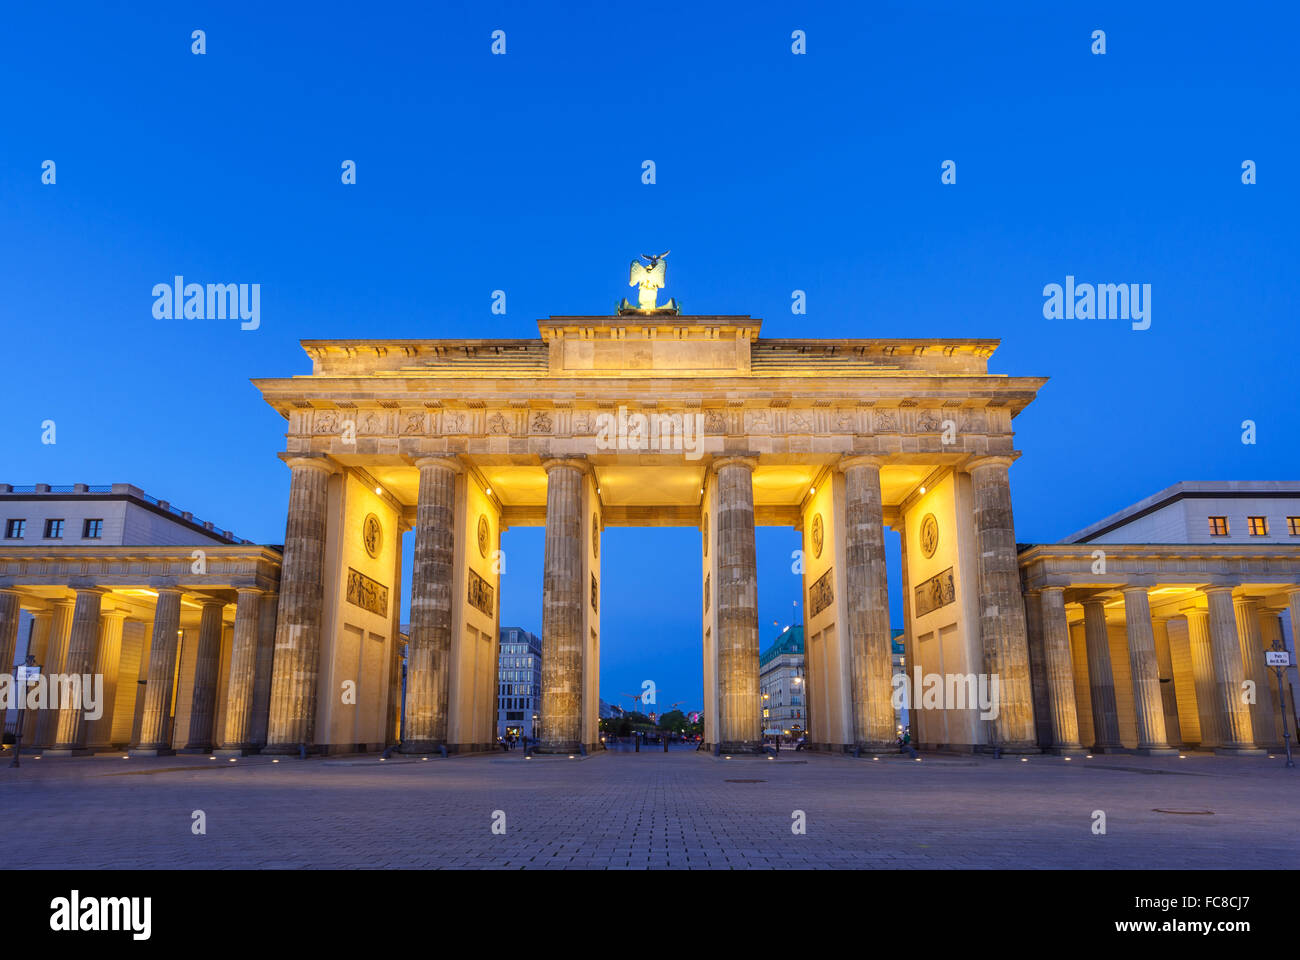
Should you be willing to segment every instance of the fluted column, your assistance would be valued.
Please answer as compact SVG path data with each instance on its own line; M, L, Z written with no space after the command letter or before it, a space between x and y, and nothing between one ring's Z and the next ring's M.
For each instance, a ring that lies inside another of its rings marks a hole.
M1127 635L1134 703L1138 753L1153 755L1177 753L1168 745L1164 717L1164 707L1160 689L1159 669L1150 609L1148 588L1144 586L1130 586L1123 589Z
M1197 713L1201 731L1200 748L1215 748L1223 743L1222 713L1215 679L1214 660L1210 637L1208 610L1187 607L1184 611L1187 621L1190 657L1197 704Z
M224 728L218 738L221 745L220 753L227 756L248 753L252 748L252 721L259 634L259 624L263 595L259 588L238 588L237 592L236 607L228 677Z
M1231 587L1203 587L1208 602L1211 649L1214 666L1216 697L1221 719L1223 739L1216 752L1228 754L1264 753L1255 746L1252 721L1249 706L1243 701L1243 685L1244 673Z
M313 745L324 594L324 547L327 530L326 513L329 477L335 468L322 457L297 457L287 460L291 473L289 504L281 572L280 595L273 667L266 753L295 753L300 747Z
M1025 613L1017 557L1008 472L1010 457L988 457L975 461L969 470L972 479L974 522L979 575L980 632L986 673L999 678L998 716L992 722L993 741L1005 749L1035 749L1035 741Z
M453 456L420 458L417 462L419 481L410 608L405 738L401 746L402 752L427 752L446 744L448 729L451 654L454 628L452 623L456 492L457 475L462 468Z
M216 690L219 673L223 622L224 600L205 599L201 603L200 621L185 746L181 752L210 752L213 746L213 732L216 714Z
M19 594L16 590L0 589L0 672L11 672L16 662L15 655L18 629L21 611ZM0 715L0 728L4 718Z
M1264 661L1260 628L1260 609L1257 597L1234 597L1234 609L1241 652L1244 679L1253 681L1255 689L1254 704L1249 704L1252 721L1252 730L1256 744L1261 747L1280 746L1274 734L1274 713L1272 708L1268 672Z
M1043 634L1044 669L1050 710L1053 752L1063 754L1083 752L1080 740L1069 632L1062 587L1046 587L1041 592L1041 615Z
M101 598L106 591L98 588L78 588L76 596L66 655L60 672L77 680L61 684L57 729L53 747L48 753L52 756L88 753L86 746L87 724L85 719L88 694L93 694L95 689L94 679L91 674L101 629L100 618ZM66 702L62 699L70 695L71 699ZM84 689L89 682L90 690Z
M1036 742L1040 748L1051 748L1053 744L1053 727L1044 653L1043 602L1039 589L1024 593L1024 599L1034 721Z
M268 592L261 598L258 616L257 647L251 718L250 742L253 747L263 747L267 741L270 697L279 599L279 592Z
M1093 752L1101 753L1122 751L1107 627L1104 600L1094 597L1083 601L1089 680L1095 742L1091 748Z
M1283 742L1281 717L1285 706L1279 698L1278 677L1276 669L1268 666L1265 661L1263 668L1267 683L1262 689L1268 702L1271 738L1274 745L1281 749ZM1281 616L1282 611L1261 606L1259 612L1260 645L1262 651L1285 651L1285 643L1282 631ZM1282 673L1282 683L1286 684L1286 669Z
M1174 678L1171 647L1167 629L1169 616L1153 616L1152 621L1156 658L1159 670L1161 696L1165 721L1166 740L1171 747L1178 747L1183 741L1178 713L1176 688Z
M582 565L584 545L582 535L582 494L585 466L580 460L547 460L544 464L547 475L547 509L544 553L541 724L540 751L567 753L577 750L582 741L583 639L583 605Z
M43 661L38 658L38 663L42 668L41 672L47 677L64 672L65 659L70 638L75 600L71 597L54 601ZM57 734L58 710L44 708L36 711L25 720L25 727L31 731L29 743L33 746L45 747L52 744Z
M133 755L150 756L173 753L169 737L168 723L171 713L173 687L179 641L181 589L166 587L158 591L152 630L147 678L144 693L144 704L141 719L139 743L129 752Z
M112 734L114 711L118 686L122 639L126 615L124 610L105 610L101 608L100 633L95 658L94 673L103 677L103 700L101 717L91 722L87 739L88 745L93 748L106 748L112 746Z
M717 605L718 743L723 752L734 753L759 751L763 742L759 680L759 650L756 555L752 479L756 459L737 455L713 461L717 485L716 550L718 583L715 592Z
M851 457L839 465L845 476L845 508L844 535L845 553L844 592L848 632L847 641L851 659L854 743L857 748L874 751L887 749L896 742L896 723L892 700L892 669L887 579L884 546L883 502L880 485L880 459L872 457Z

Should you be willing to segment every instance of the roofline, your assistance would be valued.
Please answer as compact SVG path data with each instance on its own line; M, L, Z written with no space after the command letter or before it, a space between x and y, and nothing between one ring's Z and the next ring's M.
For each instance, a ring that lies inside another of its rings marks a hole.
M1060 544L1086 543L1095 538L1180 500L1205 498L1238 499L1300 498L1300 481L1182 481L1128 506L1061 540Z

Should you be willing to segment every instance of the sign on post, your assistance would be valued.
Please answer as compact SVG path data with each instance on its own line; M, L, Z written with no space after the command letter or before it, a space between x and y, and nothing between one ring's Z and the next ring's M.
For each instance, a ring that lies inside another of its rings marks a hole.
M1266 659L1266 665L1274 667L1286 667L1290 665L1290 656L1288 651L1273 651L1265 651Z

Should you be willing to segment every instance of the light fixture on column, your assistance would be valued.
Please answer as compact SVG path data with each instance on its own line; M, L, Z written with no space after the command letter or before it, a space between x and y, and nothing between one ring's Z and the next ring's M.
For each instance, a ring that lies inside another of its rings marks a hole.
M377 486L375 490L376 495L382 495L382 491L381 487Z
M809 491L810 495L814 495L816 493L816 489L815 486L811 486Z
M919 489L919 493L923 496L926 492L926 488L923 484Z
M492 491L491 487L489 485L486 489L486 495L491 495Z

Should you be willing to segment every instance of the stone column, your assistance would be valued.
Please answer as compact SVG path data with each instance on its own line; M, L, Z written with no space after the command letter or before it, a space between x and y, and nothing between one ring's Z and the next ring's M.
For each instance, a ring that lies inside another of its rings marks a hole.
M1264 754L1255 745L1249 706L1244 701L1242 684L1244 673L1231 588L1215 586L1202 588L1208 600L1209 624L1218 708L1221 716L1223 739L1215 752L1227 754Z
M1255 701L1250 707L1253 734L1256 744L1261 747L1281 746L1274 734L1274 714L1271 703L1268 673L1264 660L1260 628L1260 609L1257 597L1236 597L1233 601L1243 667L1243 679L1253 681Z
M93 748L107 748L112 746L112 729L118 684L122 638L126 616L126 611L116 609L105 611L101 609L101 626L94 667L94 673L103 677L103 697L102 714L98 719L90 722L90 730L87 737L88 745Z
M1104 602L1101 598L1093 597L1083 601L1089 678L1095 742L1090 749L1096 753L1123 752L1120 734Z
M972 480L976 545L978 557L980 628L986 674L999 677L998 717L992 721L993 742L1009 750L1035 750L1035 741L1025 613L1021 589L1008 476L1010 457L985 457L974 462L969 469Z
M261 599L258 617L258 632L254 687L251 711L251 730L250 737L252 745L260 748L267 743L269 707L279 600L279 592L267 592Z
M11 673L16 661L16 644L21 610L19 593L15 590L0 588L0 672Z
M224 601L204 598L201 602L201 611L186 742L182 752L193 753L209 753L213 747L213 735L216 713L216 691L220 667L220 657L222 641Z
M1201 731L1200 748L1214 748L1223 744L1223 728L1214 670L1214 660L1210 637L1208 611L1197 608L1189 608L1184 611L1187 619L1189 646L1197 705L1197 713Z
M1061 754L1076 754L1084 752L1080 741L1068 623L1065 608L1064 587L1046 587L1041 592L1041 616L1043 635L1044 672L1047 686L1052 734L1051 752Z
M77 588L66 656L60 673L77 678L75 682L61 684L57 728L53 748L47 752L51 756L66 756L87 754L86 694L94 691L95 685L91 670L95 662L96 648L101 631L100 616L101 598L106 591L98 588ZM87 678L92 686L90 692L84 689ZM102 680L98 690L102 696Z
M231 655L224 729L219 738L221 745L220 754L226 756L245 755L253 751L253 709L263 592L256 588L238 588Z
M1051 748L1053 744L1053 728L1044 651L1043 602L1039 589L1024 593L1031 685L1036 741L1040 748Z
M544 461L547 477L547 505L544 555L541 724L541 752L574 753L582 742L583 638L583 603L582 564L585 546L582 535L582 492L586 466L581 460L558 459Z
M169 736L168 722L171 714L173 686L175 676L180 626L180 611L182 591L178 588L167 587L159 590L155 610L151 638L148 669L138 744L128 752L134 756L159 756L173 753Z
M1272 739L1279 749L1283 749L1283 732L1281 718L1285 707L1280 698L1277 670L1264 663L1263 668L1267 682L1263 690L1269 702L1268 706ZM1262 651L1286 651L1280 616L1283 612L1279 609L1260 606L1259 625ZM1286 683L1286 669L1282 673L1282 683Z
M1150 609L1148 588L1144 586L1127 586L1123 590L1137 738L1137 753L1148 755L1165 755L1178 753L1168 745L1164 719L1164 706L1160 688L1159 666L1155 649L1155 641Z
M271 689L266 752L288 754L313 745L324 589L323 573L328 481L334 468L324 457L294 457L286 461L292 472L284 550L281 569L280 596Z
M883 504L880 485L881 460L873 457L851 457L839 464L845 478L845 517L844 524L845 566L843 587L847 618L847 641L851 662L854 745L866 751L888 750L896 741L896 726L892 700L892 664L887 579L884 546ZM750 543L753 543L751 506Z
M419 470L419 482L411 589L405 736L400 750L406 753L426 753L446 745L448 732L451 653L454 629L452 621L454 569L456 486L461 466L453 456L422 458L415 463Z
M724 753L756 752L762 750L762 724L759 673L760 640L758 628L756 555L752 479L756 459L737 455L713 461L718 488L716 545L718 582L716 590L718 633L717 642L718 660L719 746Z
M55 600L43 658L37 658L42 674L47 677L63 671L73 620L74 598ZM31 731L30 740L26 734L24 738L33 746L48 747L53 741L57 732L58 711L47 708L32 712L24 721L25 728Z
M1170 746L1177 746L1182 743L1181 728L1179 718L1170 644L1167 628L1169 618L1165 616L1152 616L1152 623L1156 657L1159 670L1161 697L1165 721L1166 739Z

